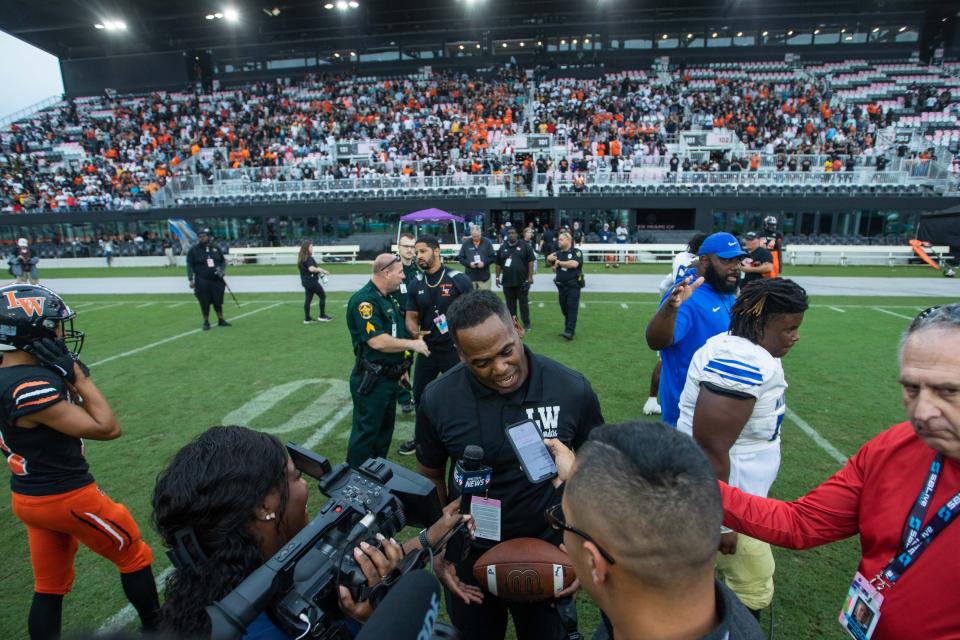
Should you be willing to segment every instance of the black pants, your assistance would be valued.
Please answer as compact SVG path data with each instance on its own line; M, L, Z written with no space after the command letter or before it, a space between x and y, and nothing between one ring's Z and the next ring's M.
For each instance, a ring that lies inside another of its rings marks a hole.
M218 316L222 315L222 310L225 288L225 282L221 279L210 279L198 277L195 280L195 287L194 292L200 304L203 317L208 319L211 303Z
M323 288L318 281L311 280L309 281L301 281L305 291L304 312L304 316L305 320L310 320L310 308L314 295L318 296L319 304L319 316L325 316L325 306L326 296Z
M419 403L420 398L426 386L444 372L455 366L460 361L454 347L434 350L431 346L431 354L428 358L418 354L416 359L412 390L414 403Z
M550 601L524 604L508 603L486 592L482 604L467 605L458 597L446 591L447 610L453 625L461 634L463 640L500 640L504 638L509 614L513 619L517 640L563 640L567 638L567 633L559 614ZM460 580L467 584L479 586L473 575L472 567L481 554L473 551L465 562L457 564L457 573Z
M575 280L568 284L564 283L558 283L559 304L564 317L565 327L565 331L571 335L575 333L578 316L581 291Z
M521 324L525 327L530 326L529 301L529 284L525 284L518 286L502 286L506 302L507 308L512 316L520 318ZM519 304L519 316L517 314Z

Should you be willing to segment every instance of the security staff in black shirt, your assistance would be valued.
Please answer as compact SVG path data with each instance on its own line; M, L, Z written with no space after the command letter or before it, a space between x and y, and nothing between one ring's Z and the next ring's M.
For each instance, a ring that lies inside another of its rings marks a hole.
M493 468L488 497L500 501L500 541L529 536L559 544L561 534L547 525L544 510L559 503L561 496L549 481L531 485L506 437L504 428L528 419L537 423L543 438L555 438L576 450L594 427L603 423L599 402L588 380L581 374L523 347L523 330L494 292L479 290L459 297L448 309L448 321L461 363L427 386L416 414L417 472L433 480L443 501L458 493L453 480L454 462L462 457L467 445L479 445L484 451L483 464ZM447 609L453 623L466 640L496 640L504 637L508 613L512 616L518 640L550 640L568 637L568 632L553 602L523 604L507 603L491 594L483 594L471 571L477 558L498 542L477 536L465 560L455 564L439 557L435 560L434 571L446 587ZM576 585L558 596L566 597L576 590Z
M752 231L744 234L745 245L749 255L741 267L742 275L741 287L754 280L771 277L774 270L772 253L764 245L764 239L759 237L757 233Z
M558 289L560 306L565 320L565 328L559 335L568 340L573 340L575 332L578 316L580 297L580 290L584 284L582 272L583 257L580 250L574 248L572 238L569 232L564 231L559 234L557 251L547 256L547 263L555 273L554 281Z
M405 321L408 333L415 337L423 337L430 350L430 357L418 356L415 365L413 388L414 403L418 403L427 384L460 362L449 329L446 314L451 303L460 296L474 289L466 274L443 266L440 254L439 240L432 236L421 236L416 240L415 247L417 264L424 276L409 283Z
M506 241L501 244L497 252L496 271L496 282L498 286L502 286L508 309L513 317L517 317L517 308L519 304L520 317L525 330L529 330L531 326L530 319L528 294L534 278L534 265L536 258L531 246L518 238L517 228L511 226L508 230Z
M188 252L186 260L187 271L190 287L194 292L200 304L203 320L203 331L210 330L209 315L209 310L212 303L218 319L218 326L223 327L232 326L224 319L222 307L225 289L224 275L226 264L222 251L216 246L211 243L212 235L210 228L204 228L198 234L198 242Z

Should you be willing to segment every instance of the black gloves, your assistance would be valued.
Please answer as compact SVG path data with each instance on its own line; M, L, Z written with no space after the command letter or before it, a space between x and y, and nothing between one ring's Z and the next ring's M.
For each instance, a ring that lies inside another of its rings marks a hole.
M64 342L58 339L44 338L35 341L23 349L37 358L40 365L52 370L72 384L76 384L76 377L73 363L78 363L84 375L89 375L89 369L72 353L68 350Z
M214 274L217 278L222 279L224 278L224 272L221 268L217 268L214 270Z

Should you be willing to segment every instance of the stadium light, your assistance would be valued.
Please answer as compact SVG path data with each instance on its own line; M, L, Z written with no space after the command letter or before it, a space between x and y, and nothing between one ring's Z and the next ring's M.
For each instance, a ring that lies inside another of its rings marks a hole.
M223 10L223 16L226 21L231 22L235 22L239 20L239 14L237 10L233 8L227 8Z
M337 52L335 52L334 55L334 57L339 59L341 57L339 53Z
M220 12L216 12L214 15L214 18L218 19L222 19L224 16L224 14Z
M520 43L519 41L519 46L521 47L525 47L525 44L522 40Z
M664 40L668 39L668 34L664 33L662 36L663 41Z
M355 9L359 7L359 3L355 1L351 1L347 3L350 9L351 8Z
M787 32L787 36L793 36L794 32L793 30L790 30Z
M872 29L872 33L878 33L880 29L878 28L880 27L875 27Z
M692 39L694 37L692 32L687 34L687 39Z
M819 29L815 29L813 33L815 34L813 35L818 35L820 33L820 29L818 28Z
M357 56L356 52L351 51L350 54L351 57L357 57Z
M323 5L324 9L328 10L332 10L334 8L334 4L329 2Z
M459 46L459 50L464 50L464 48L465 48L463 44L460 44Z
M561 45L565 45L567 44L565 39L561 39L560 43Z
M712 32L711 37L714 38L718 37L718 33L716 32Z
M738 31L737 33L737 37L743 37L743 33L742 31Z
M763 37L767 37L769 32L767 31L763 31L762 34Z
M574 38L572 41L573 46L578 44L578 39Z
M506 48L508 43L504 42L501 44L502 48Z
M842 34L846 33L846 28L842 28L840 31L841 35Z
M126 30L127 26L124 21L116 20L106 20L95 24L93 28L100 30L114 31L121 30Z
M336 8L341 11L346 11L349 7L348 3L344 0L338 0L336 3Z
M907 28L908 27L904 26L897 31L901 33L907 30Z
M589 38L585 38L583 42L587 45L590 44L590 40Z
M213 14L207 14L205 17L206 20L213 20L215 19L215 15Z
M476 49L480 49L481 47L481 46L478 42L476 45Z
M542 41L538 40L537 42L537 46L542 46Z

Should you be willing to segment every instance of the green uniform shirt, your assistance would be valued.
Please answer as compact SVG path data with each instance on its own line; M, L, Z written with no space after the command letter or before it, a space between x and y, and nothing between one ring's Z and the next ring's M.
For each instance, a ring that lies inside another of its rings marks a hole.
M393 295L382 295L371 280L363 287L350 298L347 310L347 323L351 336L354 351L370 362L388 364L400 364L403 359L403 352L387 353L377 351L365 344L371 338L384 333L402 339L407 337L402 314Z
M402 317L407 307L407 293L410 287L411 282L417 279L421 272L416 263L416 260L412 260L410 266L403 266L404 277L400 288L390 295L396 300Z

